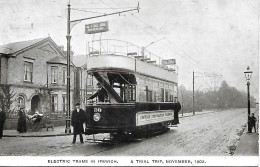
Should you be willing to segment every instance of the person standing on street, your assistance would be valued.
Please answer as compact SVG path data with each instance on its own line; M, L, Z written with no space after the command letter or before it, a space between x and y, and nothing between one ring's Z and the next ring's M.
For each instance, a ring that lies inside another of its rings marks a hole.
M24 108L20 108L20 110L18 114L18 119L17 130L19 133L23 133L27 132L26 118L26 114L25 113Z
M181 109L181 105L178 100L177 97L174 97L174 116L173 125L179 124L179 118L178 114Z
M82 133L84 133L83 123L86 121L86 115L84 110L80 109L80 103L76 103L75 107L77 108L74 111L73 109L72 116L71 124L73 127L73 143L72 141L73 145L76 141L76 137L79 133L80 138L80 142L84 144L83 139Z
M6 115L4 111L1 109L0 110L0 139L2 139L3 133L4 124L6 119Z
M256 124L257 120L255 116L254 117L254 113L252 113L252 115L249 120L249 123L250 129L249 133L252 133L253 127L254 129L256 134Z

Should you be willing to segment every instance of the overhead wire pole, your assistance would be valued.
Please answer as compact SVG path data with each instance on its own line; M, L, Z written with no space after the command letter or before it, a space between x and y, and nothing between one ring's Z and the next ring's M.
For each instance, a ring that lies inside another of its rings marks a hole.
M68 10L67 27L67 37L66 35L67 41L67 102L66 119L66 126L65 133L71 133L70 122L70 43L71 39L70 30L70 6L72 5L68 4Z
M137 10L139 14L139 10L140 8L139 6L139 1L138 4L137 8L126 10L121 11L112 13L95 16L81 19L74 20L70 20L70 13L71 7L70 3L66 6L68 6L68 10L67 27L67 36L66 34L67 42L67 102L66 119L66 124L65 133L71 133L70 122L70 86L70 45L71 37L70 33L72 28L70 25L71 23L80 22L84 20L88 20L96 18L108 16L118 14L129 12Z
M195 115L195 102L194 89L194 76L195 78L194 74L194 70L193 73L193 104L192 102L193 106L193 110L192 108L193 112L193 115Z

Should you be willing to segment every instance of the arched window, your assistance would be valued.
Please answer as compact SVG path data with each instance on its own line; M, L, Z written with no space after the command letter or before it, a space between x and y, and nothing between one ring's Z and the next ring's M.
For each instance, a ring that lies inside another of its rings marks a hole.
M25 100L23 96L19 96L17 99L17 106L19 110L21 107L25 107Z

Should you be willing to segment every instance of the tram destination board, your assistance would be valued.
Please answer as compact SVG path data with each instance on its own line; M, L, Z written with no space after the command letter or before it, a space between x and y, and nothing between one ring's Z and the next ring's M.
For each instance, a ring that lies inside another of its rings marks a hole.
M166 60L162 60L162 64L165 65L172 65L176 64L176 59L168 59Z
M85 25L85 34L93 34L98 33L105 32L109 31L108 25L108 21L104 21L106 22L101 22L89 24Z

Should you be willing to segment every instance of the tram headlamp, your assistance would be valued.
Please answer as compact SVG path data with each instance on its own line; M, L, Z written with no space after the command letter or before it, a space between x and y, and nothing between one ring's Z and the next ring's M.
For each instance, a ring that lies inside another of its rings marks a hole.
M93 117L94 121L99 121L101 117L100 113L94 113Z

